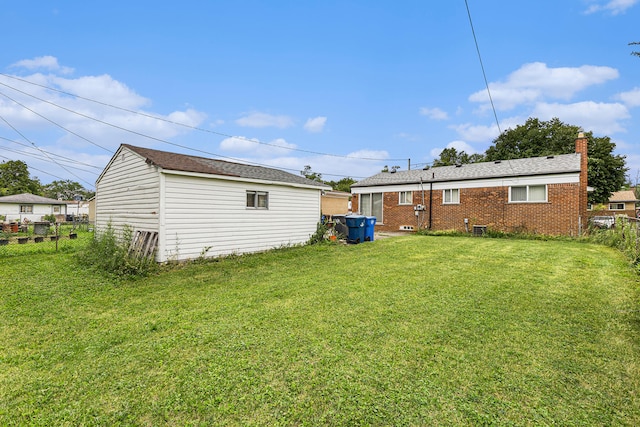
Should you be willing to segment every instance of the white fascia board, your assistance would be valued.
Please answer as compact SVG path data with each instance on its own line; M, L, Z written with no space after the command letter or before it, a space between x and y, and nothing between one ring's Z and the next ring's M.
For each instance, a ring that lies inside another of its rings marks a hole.
M580 176L579 172L571 173L547 175L541 175L514 177L506 177L472 180L453 181L443 182L434 182L432 188L430 182L390 185L352 188L352 194L381 193L408 191L427 191L431 189L435 190L454 189L500 187L518 185L568 184L573 183L579 183Z
M290 183L279 181L265 180L253 179L223 175L219 175L203 173L190 172L170 170L160 168L160 173L194 177L211 179L215 179L238 182L259 184L268 185L274 185L290 187L310 189L320 191L324 190L324 188L315 186L294 183Z

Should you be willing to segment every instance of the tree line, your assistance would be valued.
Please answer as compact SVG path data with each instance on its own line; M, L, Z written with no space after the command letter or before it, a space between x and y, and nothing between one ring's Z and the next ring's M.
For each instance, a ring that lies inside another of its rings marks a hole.
M57 180L43 185L37 177L31 177L26 163L19 160L12 160L0 162L0 196L5 196L26 193L42 196L58 200L73 200L77 197L87 200L94 196L95 192L86 189L80 183L69 180Z
M493 141L492 145L482 154L469 154L464 151L458 151L453 147L444 149L433 163L433 167L534 157L575 153L575 140L581 127L563 123L557 117L547 121L542 121L536 118L529 118L525 124L505 131ZM588 140L588 185L594 189L588 196L590 203L606 203L613 192L621 190L627 184L626 175L628 169L625 162L625 156L613 154L616 145L607 137L594 137L592 132L583 132Z

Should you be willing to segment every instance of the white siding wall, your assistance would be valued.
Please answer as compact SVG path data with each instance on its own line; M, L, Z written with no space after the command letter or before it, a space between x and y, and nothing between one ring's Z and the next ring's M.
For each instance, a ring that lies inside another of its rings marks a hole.
M27 219L32 222L42 221L44 216L52 214L57 215L66 215L67 211L66 205L58 205L58 211L54 213L54 207L50 205L23 203L25 204L12 204L4 203L0 205L0 215L6 216L4 222L14 222L17 218L21 221ZM20 205L33 205L33 213L28 214L20 213Z
M164 181L163 233L159 260L164 261L172 259L181 260L199 257L205 250L208 257L261 251L278 247L306 242L315 231L320 217L320 190L288 187L279 185L258 184L201 177L193 177L166 173ZM267 191L269 195L269 209L246 209L246 190L253 191Z
M110 221L115 230L120 230L124 224L131 226L133 230L158 231L159 203L159 174L154 166L146 164L144 159L126 148L122 149L112 160L96 185L96 230L104 230Z

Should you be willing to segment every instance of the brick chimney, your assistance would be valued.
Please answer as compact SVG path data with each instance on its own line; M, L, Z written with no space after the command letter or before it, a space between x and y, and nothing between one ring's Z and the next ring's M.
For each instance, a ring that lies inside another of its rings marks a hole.
M582 234L583 230L586 230L588 217L587 219L587 190L588 182L587 178L588 162L587 158L588 152L588 140L583 131L580 131L575 141L575 152L581 155L580 163L579 194L579 205L578 209L579 215L579 234Z

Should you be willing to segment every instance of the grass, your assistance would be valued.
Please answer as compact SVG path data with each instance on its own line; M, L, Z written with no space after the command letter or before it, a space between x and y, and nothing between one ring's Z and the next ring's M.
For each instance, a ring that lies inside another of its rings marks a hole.
M620 253L605 246L568 242L444 237L404 236L358 245L315 245L186 265L134 282L118 281L80 269L72 250L30 255L11 254L0 259L0 425L535 425L640 425L640 280Z

